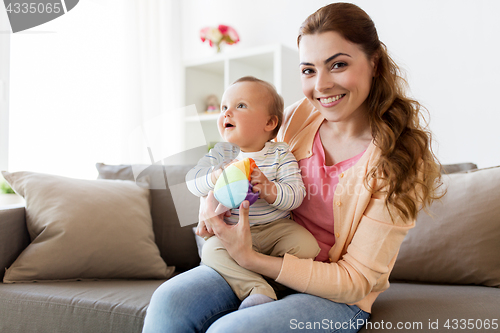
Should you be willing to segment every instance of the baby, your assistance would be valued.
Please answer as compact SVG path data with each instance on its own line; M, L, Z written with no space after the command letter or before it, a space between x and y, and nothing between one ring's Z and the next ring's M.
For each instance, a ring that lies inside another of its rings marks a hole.
M249 219L254 249L267 255L282 256L286 253L302 258L315 258L320 250L315 238L304 228L291 220L290 211L300 206L306 194L297 161L286 143L270 142L275 138L282 123L284 102L282 98L271 84L248 75L237 80L224 92L221 103L221 111L218 121L218 130L226 142L217 143L185 177L190 191L197 196L207 196L209 191L214 189L214 185L229 161L241 160L245 158L252 158L257 166L251 174L251 182L254 192L259 191L259 199L249 208ZM239 266L229 255L217 237L210 237L204 244L202 252L202 262L219 272L225 279L242 302L239 309L269 302L277 299L275 291L262 276ZM239 223L239 209L233 209L230 216L225 218L225 222L231 224Z

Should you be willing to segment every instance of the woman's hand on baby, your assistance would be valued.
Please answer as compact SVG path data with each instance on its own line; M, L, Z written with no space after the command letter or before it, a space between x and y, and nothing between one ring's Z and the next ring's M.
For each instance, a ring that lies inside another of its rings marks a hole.
M211 227L206 225L205 220L206 216L213 216L217 215L214 210L212 213L207 212L207 209L212 209L207 207L206 201L207 197L202 197L200 201L200 207L199 220L196 231L196 235L197 235L206 239L207 239L215 234L214 233ZM227 211L220 215L220 218L223 218L223 216L230 216L232 212L228 211Z
M258 192L260 193L259 197L265 200L271 204L275 202L277 195L277 189L275 184L269 180L259 168L256 166L251 174L251 183L253 186L253 192Z
M211 229L213 232L221 241L231 257L240 265L245 264L252 261L252 255L256 255L252 247L252 237L250 232L249 219L249 202L245 200L241 204L239 208L239 222L234 225L229 225L224 222L221 215L216 215L214 212L219 203L215 198L212 191L210 191L205 203L206 207L204 210L204 220L208 229Z
M197 235L205 239L207 239L215 234L213 232L212 230L208 231L208 228L207 228L204 220L200 220L198 223L196 231L196 235Z

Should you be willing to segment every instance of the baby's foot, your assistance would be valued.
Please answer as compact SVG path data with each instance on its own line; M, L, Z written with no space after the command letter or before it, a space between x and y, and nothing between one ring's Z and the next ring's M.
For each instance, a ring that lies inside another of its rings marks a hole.
M274 301L274 299L262 294L255 294L248 296L241 304L238 309L239 310L257 305L263 304Z

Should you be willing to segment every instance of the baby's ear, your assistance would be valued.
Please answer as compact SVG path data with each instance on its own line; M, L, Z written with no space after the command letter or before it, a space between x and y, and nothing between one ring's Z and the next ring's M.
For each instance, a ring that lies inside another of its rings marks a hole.
M276 115L272 115L268 120L267 124L266 122L266 128L265 126L266 131L273 131L276 127L278 123L278 117Z

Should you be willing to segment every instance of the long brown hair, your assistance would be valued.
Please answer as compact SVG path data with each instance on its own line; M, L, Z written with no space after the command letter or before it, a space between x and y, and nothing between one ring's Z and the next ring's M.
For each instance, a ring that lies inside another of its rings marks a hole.
M347 40L360 46L368 59L375 59L376 72L367 101L369 110L368 117L375 145L381 150L381 157L371 171L366 175L365 184L372 178L383 179L388 185L384 188L386 206L393 205L405 220L415 219L420 209L429 206L433 200L441 197L444 193L438 194L436 189L441 185L440 166L431 148L432 137L430 131L421 122L423 107L416 101L406 96L405 89L407 85L399 68L388 54L386 46L380 41L374 24L370 17L358 6L348 3L334 3L321 8L306 19L300 28L297 40L299 47L302 36L331 31L339 33Z

